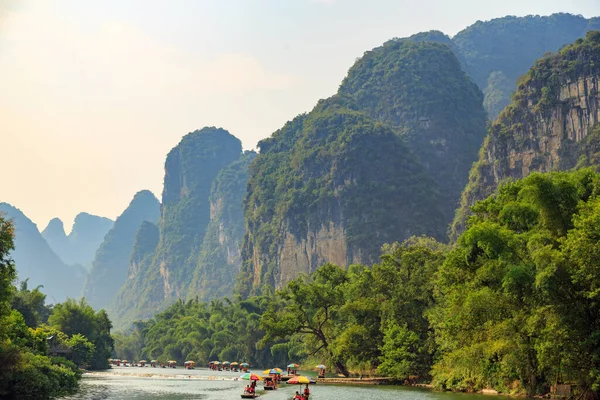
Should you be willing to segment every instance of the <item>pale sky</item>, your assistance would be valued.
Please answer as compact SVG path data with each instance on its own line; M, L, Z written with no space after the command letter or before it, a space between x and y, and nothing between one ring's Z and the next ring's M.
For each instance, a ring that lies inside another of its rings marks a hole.
M43 229L51 217L60 216L68 231L76 214L83 211L116 219L138 190L149 189L161 198L165 154L187 133L205 126L222 126L240 139L248 150L298 114L310 110L320 98L331 96L357 57L391 38L436 29L452 35L476 21L504 16L568 12L589 17L600 15L600 0L145 0L0 0L0 200L14 204Z

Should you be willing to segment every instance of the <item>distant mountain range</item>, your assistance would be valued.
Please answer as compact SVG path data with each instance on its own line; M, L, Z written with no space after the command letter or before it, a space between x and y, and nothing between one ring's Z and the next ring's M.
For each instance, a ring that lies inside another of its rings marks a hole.
M79 265L89 270L93 261L95 253L106 234L112 227L114 222L110 219L93 215L86 213L80 213L75 218L73 227L69 235L65 234L63 222L57 218L52 219L47 226L42 232L42 235L56 254L60 257L62 261L69 265Z

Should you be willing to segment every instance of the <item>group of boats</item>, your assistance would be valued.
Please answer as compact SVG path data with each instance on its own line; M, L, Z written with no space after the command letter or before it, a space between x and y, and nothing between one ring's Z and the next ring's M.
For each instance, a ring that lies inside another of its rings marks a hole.
M258 382L262 382L264 391L277 390L283 381L291 385L295 384L300 385L300 390L296 392L292 400L308 400L310 395L309 385L316 384L316 381L310 377L298 375L298 371L299 365L294 363L288 365L286 371L286 375L283 374L283 370L279 368L273 368L263 371L261 376L249 372L249 363L243 363L224 361L210 361L208 364L208 370L218 371L245 372L239 378L250 381L250 384L246 386L241 396L246 399L259 397L261 395L256 393L256 389ZM140 360L136 362L132 361L117 359L109 359L110 363L115 366L134 367L147 367L176 368L177 364L176 360L170 360L165 363L157 360ZM322 379L325 375L326 365L319 365L315 367L318 371L318 377ZM196 362L192 360L188 360L183 363L184 369L195 369ZM302 385L306 386L302 390Z
M241 379L248 380L251 382L244 390L241 397L245 399L258 397L260 395L256 393L257 382L263 381L263 387L265 391L276 390L284 380L287 384L299 384L301 389L303 384L305 389L297 391L292 400L308 400L310 395L309 384L316 384L316 381L310 377L297 375L298 364L291 364L287 366L287 375L283 377L283 371L279 368L274 368L263 371L262 376L251 373L247 373L241 376ZM316 367L319 371L319 377L324 377L326 367L323 364Z
M219 361L210 361L207 367L211 370L218 371L226 371L239 372L240 370L243 372L247 372L250 365L244 362L243 363L224 361L223 362Z
M162 363L157 360L151 360L148 364L148 360L141 360L136 362L125 359L121 360L122 359L109 359L109 363L114 366L135 367L155 367L167 368L167 367L171 368L175 368L178 362L174 360L170 360L165 363Z

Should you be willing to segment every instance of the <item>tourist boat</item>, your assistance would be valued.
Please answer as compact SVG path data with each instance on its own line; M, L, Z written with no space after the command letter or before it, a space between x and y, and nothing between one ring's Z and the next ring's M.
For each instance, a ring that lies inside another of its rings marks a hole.
M150 365L151 363L151 367L156 367L158 363L158 361L156 360L151 360Z
M193 361L185 361L184 364L184 368L187 369L194 369L195 365L195 362Z
M264 380L264 390L274 390L277 388L274 379L271 377L265 377Z
M168 367L172 368L176 368L177 361L173 360L170 360L166 363L168 363Z
M147 360L140 360L139 362L139 366L141 367L145 367L145 365L147 362Z
M255 398L260 396L254 393L250 394L251 393L245 393L241 395L241 398Z

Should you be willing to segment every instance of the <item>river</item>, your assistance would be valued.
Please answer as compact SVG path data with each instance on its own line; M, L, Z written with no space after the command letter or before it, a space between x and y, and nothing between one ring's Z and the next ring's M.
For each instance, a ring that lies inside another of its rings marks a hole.
M140 400L144 399L183 400L226 400L240 399L240 395L248 381L236 380L240 373L216 372L201 368L193 370L152 368L116 367L109 371L85 374L81 382L81 390L75 395L62 398L64 400L102 400L115 399ZM344 385L318 385L311 385L311 400L483 400L491 400L488 396L468 394L443 393L422 389L398 386ZM282 384L278 390L264 393L259 399L263 400L289 400L300 386Z

